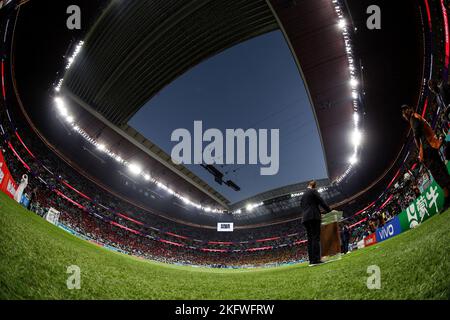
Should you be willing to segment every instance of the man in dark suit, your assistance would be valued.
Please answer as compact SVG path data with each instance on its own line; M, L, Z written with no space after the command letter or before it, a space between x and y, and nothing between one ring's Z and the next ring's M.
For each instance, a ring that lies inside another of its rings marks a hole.
M303 215L302 222L306 229L308 242L308 251L310 266L317 265L323 263L321 260L321 246L320 242L321 222L321 217L320 206L324 209L326 213L332 211L321 197L319 193L316 189L316 181L311 181L308 185L307 189L304 193L300 205Z
M342 253L346 254L349 250L349 243L351 235L350 234L350 229L344 224L341 230L342 251Z

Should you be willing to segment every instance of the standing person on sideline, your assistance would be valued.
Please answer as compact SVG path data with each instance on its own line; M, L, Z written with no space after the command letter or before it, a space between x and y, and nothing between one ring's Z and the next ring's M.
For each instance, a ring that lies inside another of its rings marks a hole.
M321 222L321 215L319 207L322 207L327 213L331 211L329 207L321 197L319 193L316 189L316 181L309 182L307 190L305 191L301 200L300 207L303 213L302 222L306 229L308 242L308 251L310 266L318 265L323 263L321 260L321 246L320 242Z
M449 192L450 188L450 176L446 166L442 160L439 151L442 144L442 139L437 138L433 130L426 120L420 115L414 112L413 108L407 105L403 105L401 109L404 119L408 121L413 131L414 139L419 152L419 159L431 173L434 179L440 187L444 190L445 199L443 211L450 206L450 196Z
M444 144L446 151L446 157L449 161L448 156L449 150L447 150L450 146L445 142L445 138L448 132L450 121L450 85L446 82L442 80L438 80L430 79L428 83L429 88L436 98L436 100L442 111L440 116L443 121L442 132L435 132L439 135L444 135Z
M350 234L350 230L346 224L344 224L341 232L342 244L342 253L346 254L349 250L349 243L351 235Z
M444 110L450 105L450 85L442 80L440 80L430 79L428 83L429 90L434 94L440 107Z

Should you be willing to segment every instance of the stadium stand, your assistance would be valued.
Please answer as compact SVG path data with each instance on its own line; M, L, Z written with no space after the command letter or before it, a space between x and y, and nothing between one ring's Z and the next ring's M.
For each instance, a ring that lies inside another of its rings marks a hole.
M231 234L214 232L216 230L197 228L173 222L144 211L116 197L95 185L56 156L24 125L2 123L2 128L7 128L2 143L2 149L7 165L16 181L26 172L30 177L26 195L30 200L29 208L42 217L51 207L61 212L59 219L61 226L82 237L125 253L162 262L217 267L238 267L268 265L299 262L306 259L305 232L299 220L288 223L277 224L268 227L239 230ZM416 196L416 189L423 190L430 181L430 175L421 165L407 163L403 168L410 168L397 174L401 178L391 185L381 200L382 206L374 206L345 220L351 230L350 242L355 243L363 239L388 222L405 208ZM439 118L438 125L442 127L447 125L444 119ZM432 103L429 111L436 110Z

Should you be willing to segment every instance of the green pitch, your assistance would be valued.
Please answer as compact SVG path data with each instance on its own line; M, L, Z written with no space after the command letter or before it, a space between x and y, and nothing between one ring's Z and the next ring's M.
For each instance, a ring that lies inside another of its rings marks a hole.
M4 195L0 193L0 299L450 299L450 212L436 216L415 229L379 244L347 255L339 261L312 268L304 264L293 266L268 269L238 270L214 270L203 268L180 267L151 262L112 252L79 239L48 223L33 213L26 211ZM68 277L67 268L70 264L81 267L81 290L68 290L66 283ZM381 270L381 290L367 290L367 267L377 264Z

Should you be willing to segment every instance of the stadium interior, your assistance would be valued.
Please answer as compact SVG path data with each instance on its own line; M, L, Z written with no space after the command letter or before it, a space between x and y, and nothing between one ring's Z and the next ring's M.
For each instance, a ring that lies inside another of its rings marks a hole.
M130 120L165 88L197 66L234 47L270 33L279 32L285 40L305 87L324 157L326 176L317 178L318 192L332 209L344 212L338 226L349 228L348 251L358 250L381 229L393 221L423 194L433 190L433 177L419 159L412 131L401 116L400 105L409 104L432 125L435 132L446 137L449 127L448 114L428 86L429 79L447 79L450 53L447 1L419 0L384 1L382 30L368 30L366 8L373 3L365 0L333 0L133 1L79 0L83 12L83 28L75 31L57 27L66 23L67 16L47 21L36 28L39 16L67 10L68 1L13 0L5 3L0 10L2 96L0 100L1 156L17 189L25 174L29 178L21 206L46 219L50 210L58 212L57 226L80 238L121 253L163 263L216 268L248 268L290 265L308 261L307 237L299 205L311 179L264 191L237 201L230 200L219 188L238 194L245 183L236 175L230 178L220 166L207 166L208 181L183 165L173 163L170 154L148 136L130 125ZM234 232L218 232L218 224L233 224ZM440 198L435 209L444 205Z

